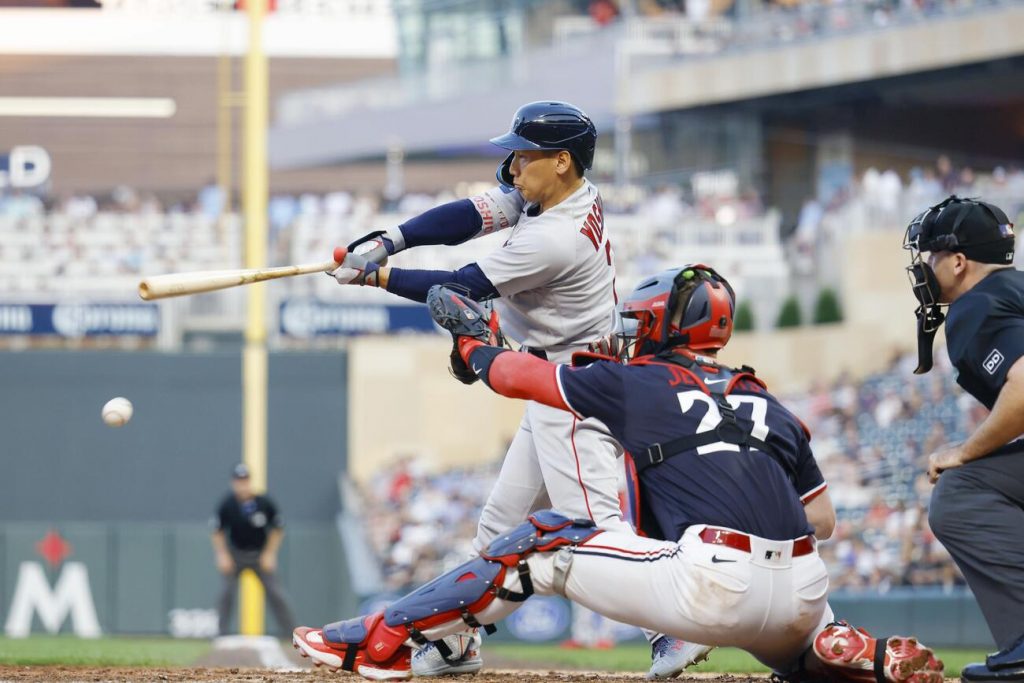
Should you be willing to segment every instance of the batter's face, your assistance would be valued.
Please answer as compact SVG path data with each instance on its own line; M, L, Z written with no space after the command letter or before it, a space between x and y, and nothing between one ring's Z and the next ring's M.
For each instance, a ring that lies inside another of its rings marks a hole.
M568 152L560 151L528 150L526 151L515 151L510 167L510 172L514 180L514 184L527 202L537 203L544 207L551 196L561 191L559 184L571 168L572 164L571 156Z

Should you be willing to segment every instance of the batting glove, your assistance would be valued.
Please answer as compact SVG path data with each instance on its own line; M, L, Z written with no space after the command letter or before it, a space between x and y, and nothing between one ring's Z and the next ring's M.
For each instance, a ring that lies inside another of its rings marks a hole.
M380 266L386 265L389 256L404 249L404 237L399 228L391 231L374 231L357 239L348 245L348 252L365 257L368 261L373 262Z
M343 247L336 247L333 256L335 262L340 264L338 268L327 273L336 279L339 284L347 285L351 284L358 285L379 286L379 272L380 266L374 262L361 255L350 253Z

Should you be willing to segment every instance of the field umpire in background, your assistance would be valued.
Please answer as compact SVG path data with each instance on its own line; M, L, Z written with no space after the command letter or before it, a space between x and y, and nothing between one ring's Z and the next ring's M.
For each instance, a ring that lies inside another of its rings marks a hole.
M980 606L1000 652L989 656L984 664L971 664L962 670L963 681L1024 681L1024 440L1019 440L1024 431L1024 274L1013 267L1014 237L1012 226L1002 209L980 201L953 196L917 216L907 229L904 246L911 254L910 275L918 305L918 373L928 372L932 364L932 339L945 319L948 354L960 385L992 412L965 442L943 447L929 456L928 474L934 485L929 515L930 526L962 571Z
M282 521L275 505L267 496L254 494L248 469L245 464L237 464L232 471L232 490L219 505L213 524L212 540L217 568L224 577L223 589L218 603L219 633L224 636L228 631L239 575L243 569L252 569L261 581L278 624L283 633L289 633L296 625L293 613L276 577L277 555L284 534Z

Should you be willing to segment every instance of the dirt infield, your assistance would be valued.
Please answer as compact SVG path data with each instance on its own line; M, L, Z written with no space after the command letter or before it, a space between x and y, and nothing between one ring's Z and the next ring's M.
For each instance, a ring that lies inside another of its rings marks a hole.
M263 669L244 668L99 668L56 666L0 666L0 681L71 683L182 683L194 681L204 683L228 682L269 683L311 683L323 681L357 681L363 680L349 673L333 673L322 670L305 670L293 672L282 672ZM506 671L487 671L475 676L450 679L467 683L541 683L554 681L564 683L607 681L643 681L643 675L638 673L574 672L547 670L525 671ZM737 676L713 674L698 675L676 679L681 683L765 683L765 676Z

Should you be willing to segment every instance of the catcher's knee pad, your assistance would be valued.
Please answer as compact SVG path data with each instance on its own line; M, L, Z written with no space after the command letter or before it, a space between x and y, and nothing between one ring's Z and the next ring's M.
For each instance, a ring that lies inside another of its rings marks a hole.
M846 683L942 683L944 668L942 661L935 656L931 649L922 645L913 637L892 636L887 638L873 638L863 629L851 627L848 623L841 621L830 624L816 636L813 645L814 654L824 667L830 680Z
M591 520L573 520L550 510L534 513L527 521L495 539L476 557L419 588L390 605L385 612L385 623L392 627L404 626L414 642L423 643L428 641L420 631L460 618L470 627L482 627L473 615L483 610L496 598L513 602L525 601L534 592L525 558L536 552L552 551L563 546L578 545L601 532ZM509 568L517 568L522 592L515 592L503 587Z

